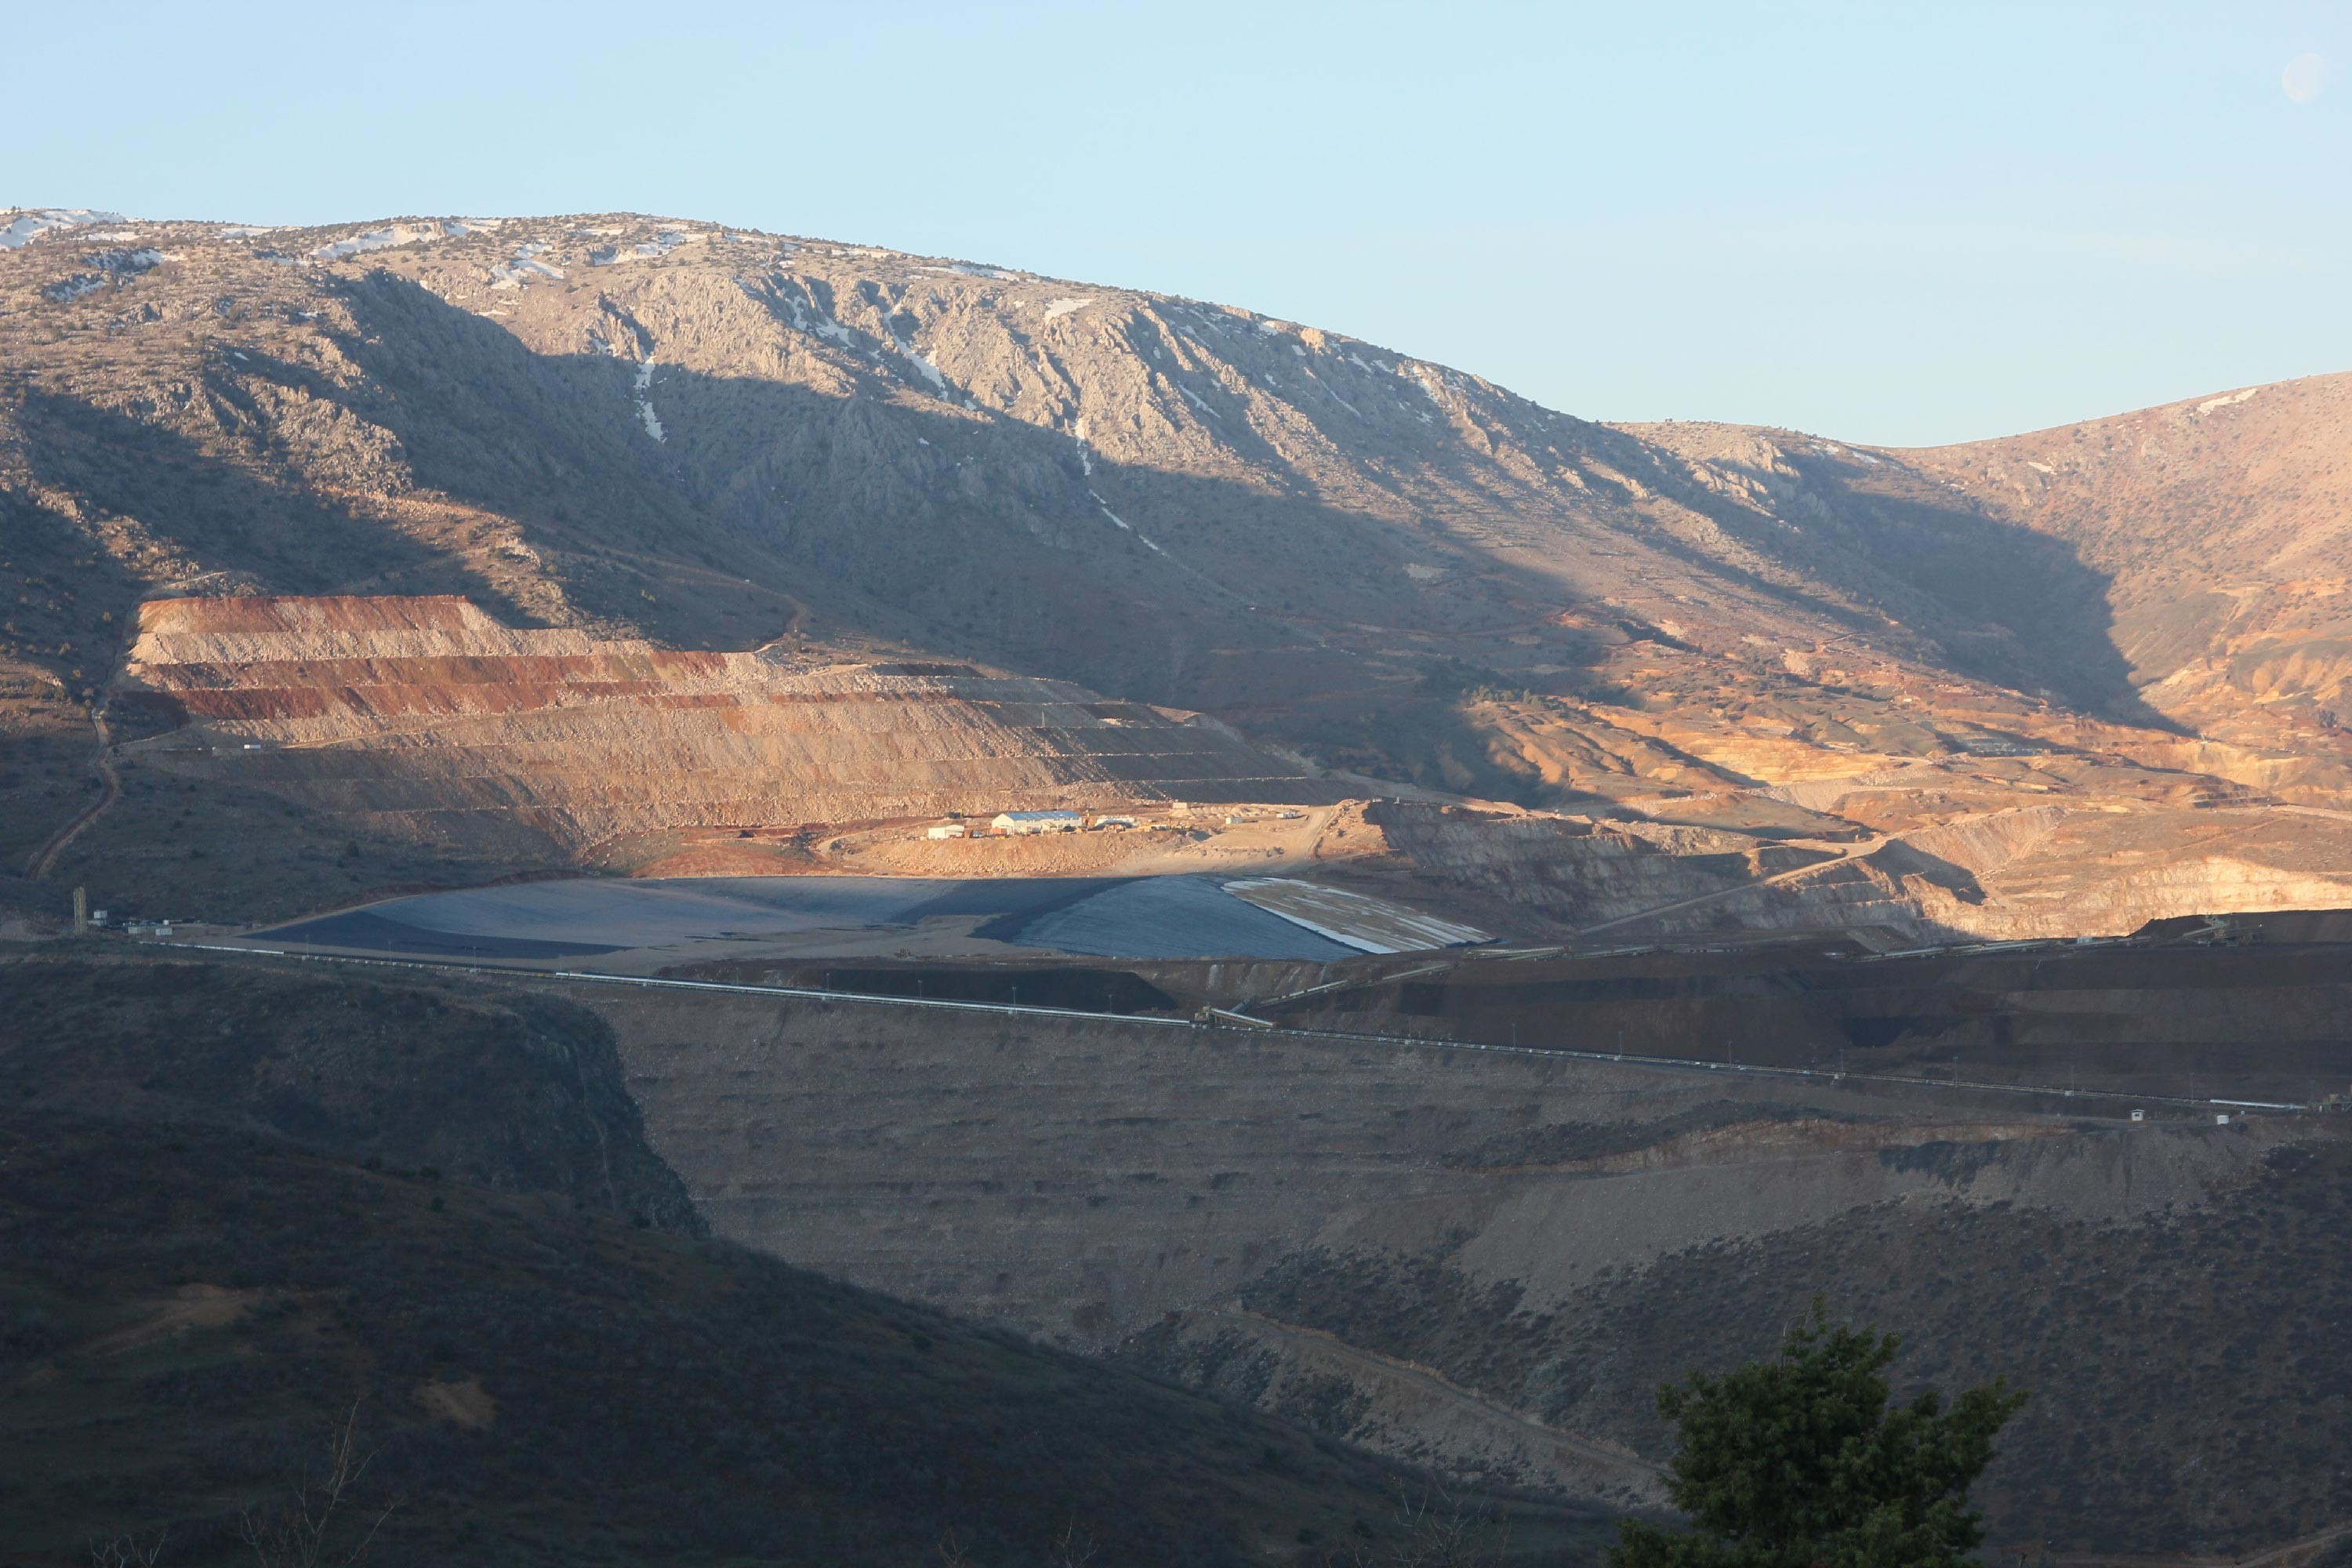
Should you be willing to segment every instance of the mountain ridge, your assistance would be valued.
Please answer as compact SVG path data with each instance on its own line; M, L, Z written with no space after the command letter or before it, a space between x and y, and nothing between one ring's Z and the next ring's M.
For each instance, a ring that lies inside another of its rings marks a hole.
M408 218L293 230L34 214L43 226L0 258L0 484L24 580L6 651L29 704L100 700L138 600L159 593L462 594L506 622L682 648L779 647L840 662L961 659L1215 718L1305 763L1539 809L1763 830L1774 792L1803 787L1830 813L1889 769L1927 765L1906 830L2073 795L2103 810L2279 801L2328 809L2352 803L2352 742L2336 723L2335 626L2147 611L2156 543L2017 506L1971 447L1905 452L1739 426L1602 424L1547 409L1475 375L1249 310L943 258L626 214L540 219ZM2213 431L2290 400L2282 393L2204 409ZM2293 461L2323 472L2332 403ZM2276 654L2255 678L2229 674L2247 648Z

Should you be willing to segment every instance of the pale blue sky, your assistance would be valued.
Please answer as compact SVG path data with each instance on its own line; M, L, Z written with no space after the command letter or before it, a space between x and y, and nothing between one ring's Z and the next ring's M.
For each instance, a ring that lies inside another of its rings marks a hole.
M0 68L10 126L0 144L0 202L276 223L633 209L950 255L1243 304L1477 372L1551 405L1594 418L1707 417L1787 425L1869 442L1925 443L2000 434L2295 374L2352 369L2352 9L2343 5L0 5ZM2292 101L2281 71L2306 52L2331 64L2318 97Z

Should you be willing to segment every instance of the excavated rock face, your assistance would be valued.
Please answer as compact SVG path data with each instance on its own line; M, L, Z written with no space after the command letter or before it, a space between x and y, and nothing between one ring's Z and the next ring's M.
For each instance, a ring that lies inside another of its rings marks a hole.
M1315 798L1320 787L1213 726L1138 704L1108 702L1067 683L991 675L953 664L799 668L782 652L667 651L640 641L602 641L577 630L507 628L462 598L244 598L157 600L142 605L125 679L138 695L186 722L142 749L161 763L251 783L375 831L509 847L534 836L564 856L634 835L677 827L847 822L1038 805L1092 807L1164 798L1277 800Z
M2308 804L2342 804L2352 783L2352 601L2344 563L2352 552L2352 492L2344 464L2352 375L2332 375L2253 388L1997 440L1911 451L1851 449L1792 433L1690 425L1637 426L1636 434L1674 452L1701 484L1729 504L1779 522L1807 549L1843 552L1846 562L1815 568L1867 590L1900 621L1937 625L1950 666L2137 725L2171 723L2183 734L2169 749L2152 736L2130 747L2143 763L2210 774ZM1814 679L1826 666L1808 656L1790 668Z

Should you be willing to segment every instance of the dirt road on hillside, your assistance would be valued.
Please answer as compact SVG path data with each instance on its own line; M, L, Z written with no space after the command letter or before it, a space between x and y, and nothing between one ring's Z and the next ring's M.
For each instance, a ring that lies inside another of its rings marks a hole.
M1693 897L1637 913L1584 927L1572 933L1571 941L1753 892L1758 889L1790 881L1829 868L1863 858L1895 840L1898 836L1878 836L1850 847L1843 855L1769 875L1737 886Z
M1400 1384L1529 1453L1546 1458L1597 1497L1617 1503L1658 1501L1663 1494L1660 1468L1621 1447L1548 1425L1459 1385L1431 1368L1370 1352L1324 1331L1291 1324L1241 1308L1198 1310L1196 1318L1228 1323L1252 1338L1274 1342L1306 1364L1338 1363L1360 1385Z
M101 795L64 826L27 858L26 875L36 881L46 878L62 851L121 797L121 778L110 761L110 739L101 713L93 710L91 718L98 740L91 764L102 781Z

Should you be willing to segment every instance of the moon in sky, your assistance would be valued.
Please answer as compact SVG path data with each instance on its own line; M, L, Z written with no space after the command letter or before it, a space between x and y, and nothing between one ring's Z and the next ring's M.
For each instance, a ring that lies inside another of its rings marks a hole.
M2318 97L2324 89L2326 74L2326 60L2317 53L2303 53L2288 62L2282 74L2283 89L2289 100L2299 104L2309 103Z

